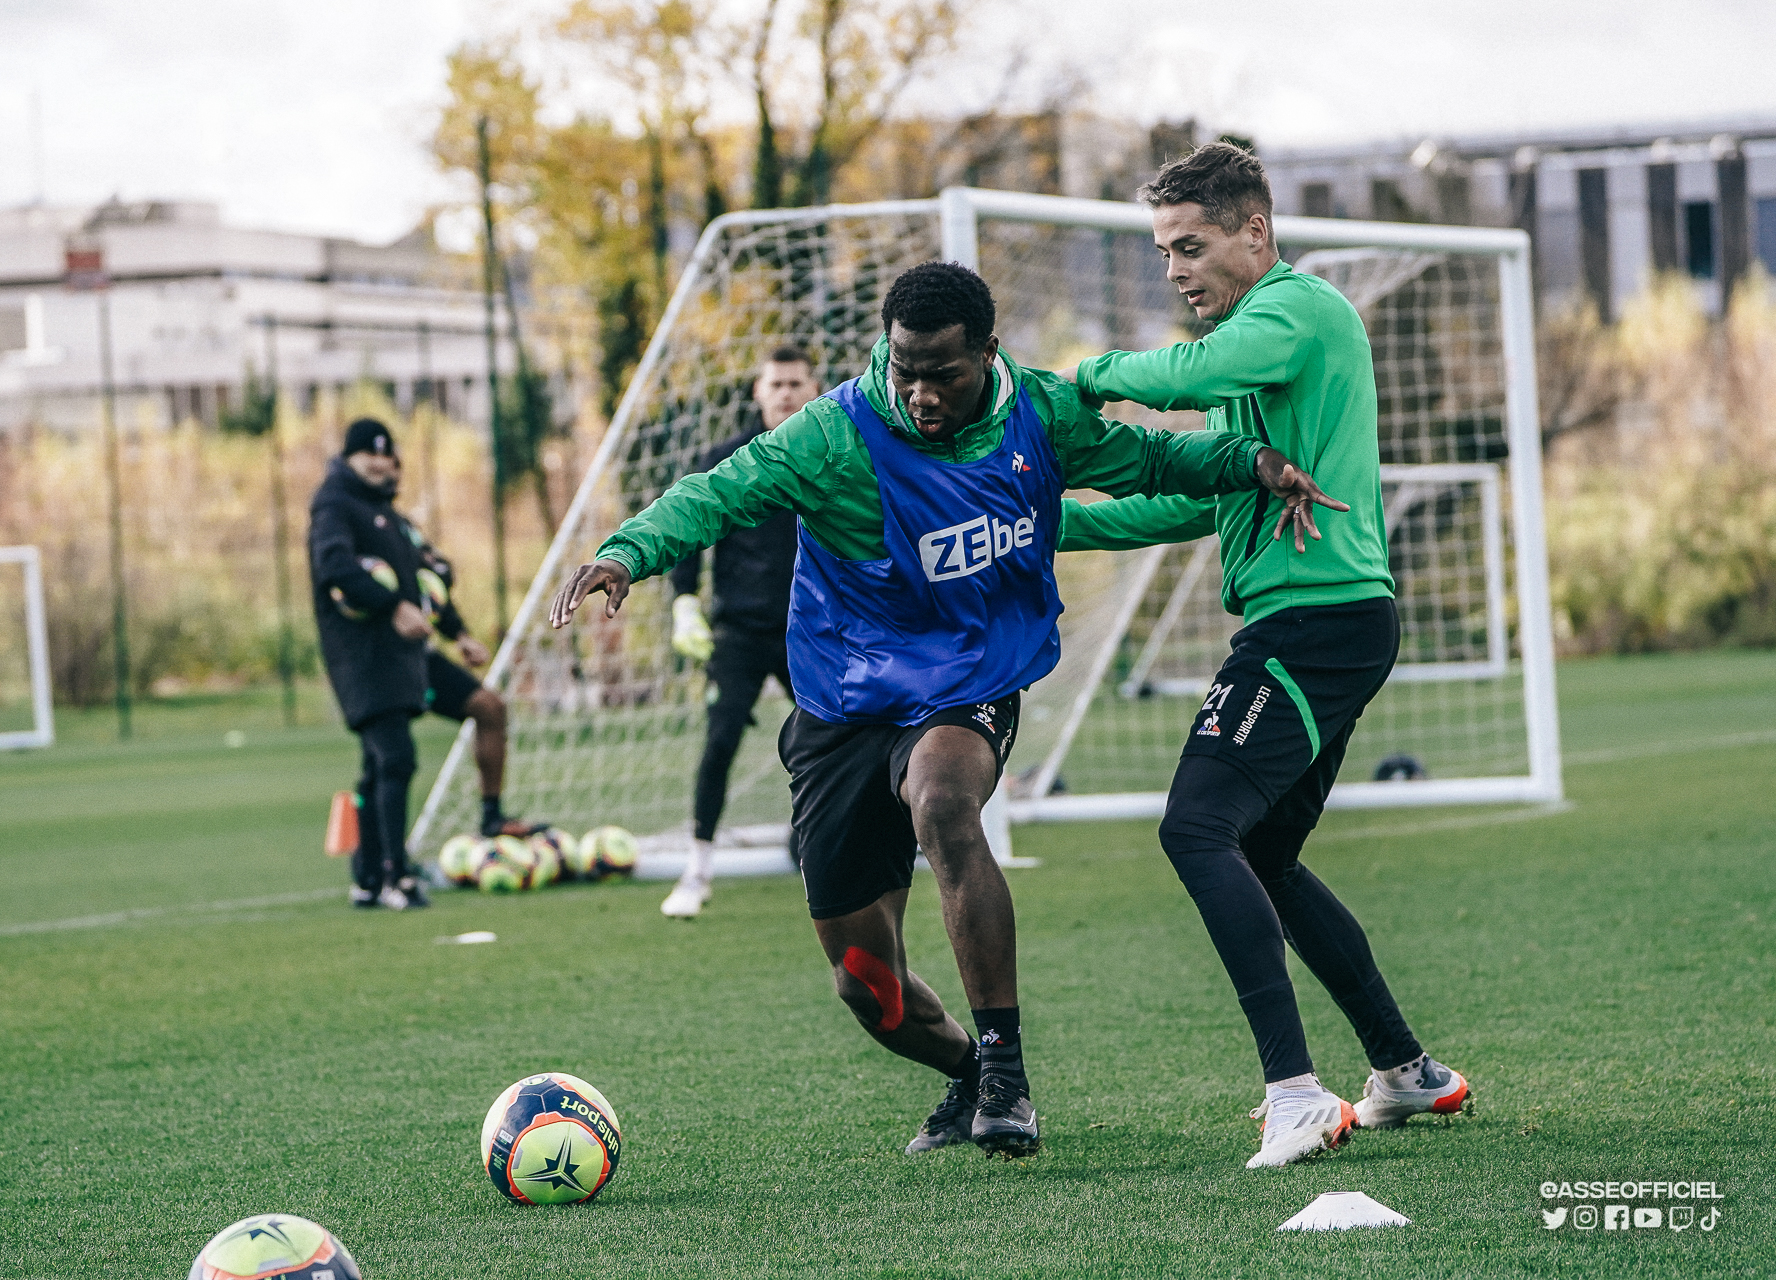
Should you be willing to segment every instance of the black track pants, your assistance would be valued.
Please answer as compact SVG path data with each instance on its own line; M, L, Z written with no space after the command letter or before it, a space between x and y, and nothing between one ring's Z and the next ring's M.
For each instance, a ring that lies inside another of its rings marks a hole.
M410 783L416 769L417 760L408 711L388 711L363 723L358 729L362 750L362 772L357 788L360 799L359 846L353 860L353 878L358 887L373 891L408 874L404 839Z
M766 677L774 675L787 691L793 693L788 668L785 633L718 626L715 630L715 649L708 665L708 680L714 699L709 703L706 744L697 771L694 805L694 833L697 839L712 840L725 805L730 770L746 729L754 723L753 711Z
M1409 1062L1421 1052L1374 961L1362 927L1330 890L1297 859L1319 817L1362 709L1385 682L1398 646L1398 626L1391 599L1285 611L1242 629L1192 732L1170 791L1160 842L1201 913L1253 1030L1267 1082L1313 1070L1283 952L1289 944L1349 1018L1373 1067L1387 1069Z

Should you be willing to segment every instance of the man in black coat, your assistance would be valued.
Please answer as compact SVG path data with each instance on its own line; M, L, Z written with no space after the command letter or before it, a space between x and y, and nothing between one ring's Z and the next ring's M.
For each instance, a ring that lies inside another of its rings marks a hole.
M785 509L755 527L736 529L714 546L712 619L705 621L698 593L702 554L686 559L669 575L675 595L673 647L681 656L707 664L711 691L706 742L696 779L692 858L661 910L669 917L694 918L711 896L714 833L725 803L729 771L767 676L775 676L786 692L792 692L786 649L786 630L797 545L796 516ZM819 395L810 359L800 347L781 346L763 364L752 388L760 416L755 426L709 448L697 459L695 470L710 470L763 432L772 430Z
M392 507L399 465L389 428L374 419L361 418L349 425L341 456L332 460L310 507L309 554L316 620L323 660L347 724L362 740L363 770L360 782L359 846L352 863L354 906L402 908L425 904L425 894L405 855L405 828L409 788L417 763L410 721L428 708L427 640L432 631L419 581L424 541Z

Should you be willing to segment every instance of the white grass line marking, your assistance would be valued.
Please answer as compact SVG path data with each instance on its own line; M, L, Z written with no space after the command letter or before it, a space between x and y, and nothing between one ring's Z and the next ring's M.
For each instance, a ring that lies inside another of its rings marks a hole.
M255 898L141 909L49 921L0 925L0 937L107 927L171 915L238 911L319 901L340 894L335 888ZM1346 831L1317 833L1316 844L1460 830L1539 819L1571 811L1575 805L1565 801L1554 804L1411 824L1363 827ZM1724 735L1704 740L1679 740L1563 753L1564 765L1590 765L1639 758L1776 743L1776 729Z
M52 932L110 927L142 920L182 914L218 913L297 904L342 897L342 891L336 887L245 899L138 909L57 920L0 925L0 937L7 937Z
M1776 743L1776 729L1723 735L1712 738L1656 742L1563 753L1563 763L1580 765L1612 762L1637 758Z
M1562 801L1529 808L1456 817L1425 822L1385 826L1372 826L1331 833L1316 833L1313 839L1316 844L1460 830L1533 820L1563 814L1576 808L1572 801Z

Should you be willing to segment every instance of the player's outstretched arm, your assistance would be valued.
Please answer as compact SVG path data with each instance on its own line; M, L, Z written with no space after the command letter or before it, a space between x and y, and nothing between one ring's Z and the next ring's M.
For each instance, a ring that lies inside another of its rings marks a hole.
M1168 495L1157 497L1138 496L1085 503L1069 498L1062 501L1061 535L1056 549L1061 552L1088 550L1135 550L1156 545L1189 542L1216 532L1217 507L1214 499L1194 499Z
M601 559L578 567L552 601L549 616L551 626L558 629L568 624L587 595L596 590L603 590L607 597L604 610L605 618L614 618L630 589L632 577L626 566L613 559Z
M1095 401L1128 400L1161 410L1208 409L1293 379L1313 339L1312 317L1288 305L1287 296L1274 290L1260 290L1237 312L1204 338L1151 351L1106 353L1080 362L1060 374Z
M709 471L683 477L640 513L623 522L599 547L596 561L579 566L551 605L550 620L553 627L565 626L587 594L594 590L606 591L605 617L614 617L632 582L666 572L700 550L715 543L736 528L755 526L777 510L805 510L820 503L827 472L829 445L821 425L804 409L773 430L752 440Z
M1255 464L1258 480L1263 486L1282 500L1283 508L1273 529L1273 540L1282 538L1285 527L1293 527L1297 552L1305 551L1304 533L1319 541L1321 536L1314 521L1313 508L1316 504L1338 511L1350 511L1348 504L1326 495L1306 472L1273 448L1265 446L1258 453Z
M1109 420L1083 401L1076 387L1053 374L1031 369L1026 385L1046 426L1068 487L1094 489L1113 497L1171 495L1202 499L1258 487L1253 460L1260 441L1230 432L1170 432Z

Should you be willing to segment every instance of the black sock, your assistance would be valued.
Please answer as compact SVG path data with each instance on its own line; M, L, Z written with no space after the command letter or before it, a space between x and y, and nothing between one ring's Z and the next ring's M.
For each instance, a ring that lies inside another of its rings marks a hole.
M504 820L500 795L495 794L490 796L482 796L482 824L484 829L501 824Z
M1018 1047L1021 1037L1018 1006L971 1010L979 1032L982 1047L999 1046L1010 1048Z
M963 1056L948 1074L950 1079L963 1081L971 1092L978 1090L980 1060L978 1043L971 1040Z

